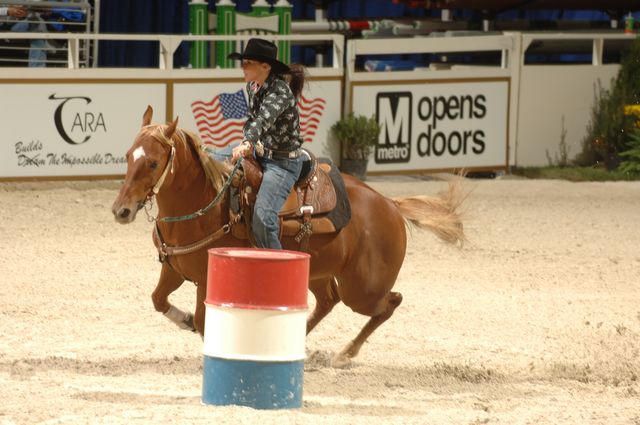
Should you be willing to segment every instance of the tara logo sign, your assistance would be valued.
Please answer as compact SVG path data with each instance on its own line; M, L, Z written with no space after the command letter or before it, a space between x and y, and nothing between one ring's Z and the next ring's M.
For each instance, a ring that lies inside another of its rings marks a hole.
M53 93L47 99L59 102L54 114L54 120L55 126L59 134L65 142L71 145L79 145L87 142L91 139L92 135L99 131L106 133L107 131L104 117L102 113L88 110L87 107L92 101L91 97L81 96L59 96Z

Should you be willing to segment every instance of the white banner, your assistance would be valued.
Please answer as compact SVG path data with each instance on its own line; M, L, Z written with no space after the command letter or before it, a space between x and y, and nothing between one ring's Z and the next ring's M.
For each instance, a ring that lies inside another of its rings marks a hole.
M166 111L166 84L136 82L132 83L80 83L66 84L53 82L48 83L14 84L0 84L0 127L3 133L0 157L0 177L91 176L126 174L125 155L140 128L143 114L148 104L154 108L154 115L157 121L164 122Z
M376 117L382 128L378 143L369 161L368 170L372 172L413 171L458 168L507 167L509 80L470 81L466 80L458 82L433 80L433 81L380 84L353 84L352 109L357 114Z
M243 137L242 129L247 117L248 104L244 81L239 80L234 82L186 83L174 83L174 114L179 117L179 126L199 134L200 138L220 155L220 158L230 155L231 148L241 141ZM341 80L311 80L309 86L304 89L299 103L301 135L305 142L303 146L318 156L330 156L333 160L337 160L337 147L327 145L328 133L331 125L340 118L341 106Z

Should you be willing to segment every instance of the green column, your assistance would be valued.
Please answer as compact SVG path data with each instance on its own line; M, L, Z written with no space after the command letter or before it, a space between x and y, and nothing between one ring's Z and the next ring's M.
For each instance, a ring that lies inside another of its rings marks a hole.
M219 0L216 6L216 14L217 26L216 31L218 35L235 35L236 31L236 15L235 4L230 0ZM232 41L218 41L216 44L216 66L223 68L232 68L234 64L231 60L227 59L227 55L235 51L235 43Z
M278 31L278 35L287 35L291 34L292 7L287 0L278 0L274 7L275 13L279 16ZM290 48L290 41L278 41L278 59L285 64L289 64L291 59Z
M207 2L204 0L191 0L189 4L189 31L191 35L207 35L208 13ZM207 47L205 41L193 41L190 46L190 63L192 68L207 68Z
M271 14L270 9L271 9L271 5L265 0L257 0L252 4L252 8L249 14L249 15L257 17L270 15Z

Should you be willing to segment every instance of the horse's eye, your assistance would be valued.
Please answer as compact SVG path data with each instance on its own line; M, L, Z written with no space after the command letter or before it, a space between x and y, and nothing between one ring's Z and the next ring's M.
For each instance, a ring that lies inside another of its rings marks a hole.
M158 165L158 162L157 161L153 161L152 163L151 161L150 168L152 169L156 169Z

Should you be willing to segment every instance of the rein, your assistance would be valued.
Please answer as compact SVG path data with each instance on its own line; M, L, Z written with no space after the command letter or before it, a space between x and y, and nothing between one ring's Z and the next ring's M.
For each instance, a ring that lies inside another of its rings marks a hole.
M176 222L190 220L204 215L215 205L221 201L228 190L234 176L241 164L242 159L238 160L222 187L214 198L207 206L187 215L158 218L152 217L147 208L147 204L152 205L153 198L158 192L164 181L169 169L173 170L173 163L176 149L172 146L170 157L163 173L145 202L145 212L150 222L155 222L153 238L159 253L159 258L161 262L167 261L168 257L172 256L189 254L200 250L226 235L231 231L231 227L239 221L239 216L229 222L216 231L202 239L185 246L168 246L163 239L158 226L158 222Z
M190 220L204 215L214 206L221 201L229 186L235 173L236 173L241 164L242 158L236 162L236 163L220 191L208 205L190 214L179 216L157 218L150 217L146 209L145 211L149 217L150 221L171 222L176 222ZM170 166L173 167L173 161L175 149L172 147L170 159L161 177L153 188L154 195L151 195L148 200L151 201L151 198L158 193L160 187L164 181L164 179Z
M160 261L163 262L170 256L189 254L205 247L226 235L231 231L231 227L234 223L231 222L224 225L220 229L201 240L185 246L168 246L163 240L157 225L154 228L153 238L155 243L157 240L157 247L159 254Z

